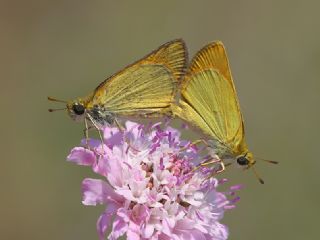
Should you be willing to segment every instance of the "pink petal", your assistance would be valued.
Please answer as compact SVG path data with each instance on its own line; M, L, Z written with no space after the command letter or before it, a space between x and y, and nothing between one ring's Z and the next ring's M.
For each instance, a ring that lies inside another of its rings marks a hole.
M124 189L116 189L115 192L120 195L127 199L128 200L132 201L136 201L136 198L133 196L132 191L133 190L122 188Z
M206 240L206 238L204 234L197 230L191 230L189 231L183 232L181 235L181 239L196 240ZM213 239L211 238L210 238L208 239Z
M183 231L181 230L189 230L194 229L195 223L196 222L189 220L191 219L185 218L187 219L183 219L177 222L175 228L175 229Z
M162 232L170 237L172 234L172 228L169 223L168 220L168 218L164 218L166 219L163 219L162 224Z
M238 191L242 189L243 187L243 185L239 184L238 185L234 185L230 187L230 190L233 191Z
M107 127L103 129L103 135L105 139L107 139L113 136L119 132L119 129L115 127L111 128L112 127Z
M107 162L105 158L101 156L98 156L98 161L96 161L96 162L93 166L93 168L92 166L94 172L101 175L102 176L107 177L109 173L108 170L107 166Z
M140 125L134 122L128 121L127 121L125 125L126 125L127 132L131 134L132 134L133 138L136 139L139 137L140 129L139 127Z
M82 147L76 147L72 149L70 153L67 157L67 160L75 163L79 165L89 166L93 165L96 161L96 157L94 153L92 151Z
M126 123L125 123L127 131L131 131L132 129L137 127L140 126L139 124L131 121L126 121Z
M134 206L132 210L132 216L131 216L135 223L140 224L144 222L147 222L150 216L150 212L149 208L144 205L138 204Z
M103 181L98 179L93 179L87 178L83 180L82 185L83 201L81 202L85 205L94 205L108 203L112 202L120 204L123 200L123 198L114 192L114 191L107 183Z
M108 146L112 148L112 147L116 145L120 145L123 141L123 133L117 128L105 128L103 133L104 143Z
M101 140L99 139L100 140L96 139L92 139L91 138L87 139L82 139L81 141L81 145L83 146L87 146L87 145L91 148L95 148L99 146L101 144Z
M123 221L128 223L130 220L130 219L129 215L131 214L131 210L126 209L128 208L122 207L118 209L117 212L117 216L119 216Z
M120 237L128 230L128 224L120 218L116 218L113 223L112 231L111 232L109 236L109 239L112 240L118 239Z
M123 168L122 164L123 160L121 159L123 156L123 154L121 150L116 147L115 147L108 157L108 158L105 163L106 165L106 172L108 173L107 176L108 180L112 186L116 187L120 187L123 185L123 181L125 180L123 177Z
M105 177L106 177L110 174L110 170L109 163L111 160L112 162L114 157L113 150L107 147L105 146L107 145L102 145L105 147L101 148L100 149L100 155L98 155L98 160L97 158L96 164L93 165L93 171Z
M100 240L104 240L105 238L106 231L107 231L111 221L112 217L112 216L115 212L115 209L113 204L109 204L107 207L107 208L103 214L101 215L100 216L98 220L96 225L98 234Z
M145 228L142 230L142 233L143 237L148 239L153 235L154 231L154 229L155 229L153 224L146 224Z
M140 227L135 223L131 221L129 223L129 227L127 233L127 240L140 240Z
M213 235L217 238L216 239L220 240L224 240L228 238L229 232L227 226L224 225L219 223L220 222L215 222L212 226L211 231L212 229L211 237L213 233Z

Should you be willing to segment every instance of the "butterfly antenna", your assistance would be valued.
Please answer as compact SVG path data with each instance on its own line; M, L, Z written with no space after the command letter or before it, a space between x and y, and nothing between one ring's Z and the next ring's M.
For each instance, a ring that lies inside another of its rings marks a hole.
M57 99L52 97L48 97L48 100L51 101L63 103L67 103L67 101Z
M65 110L68 108L60 108L58 109L48 109L49 112L53 112L58 111Z
M276 161L275 161L264 159L257 157L255 158L257 159L273 164L277 164L280 162Z
M264 184L264 180L260 177L256 170L254 166L251 166L252 170L253 170L254 174L261 184Z

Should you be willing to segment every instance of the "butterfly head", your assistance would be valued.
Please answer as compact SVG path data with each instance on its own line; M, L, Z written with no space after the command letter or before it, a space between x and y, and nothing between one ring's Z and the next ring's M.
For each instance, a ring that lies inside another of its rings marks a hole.
M253 154L250 152L248 152L244 154L239 156L236 158L237 162L240 166L244 166L246 170L247 169L251 168L253 171L256 177L262 185L263 183L264 185L264 181L259 175L253 166L256 162L257 161L253 159Z
M255 164L256 162L253 158L253 154L250 152L246 152L245 154L239 155L236 159L237 163L241 166L243 166L247 168L249 168Z
M82 121L84 119L86 111L86 102L81 99L76 99L78 100L69 101L67 104L67 110L70 117L74 120L78 122L78 121Z

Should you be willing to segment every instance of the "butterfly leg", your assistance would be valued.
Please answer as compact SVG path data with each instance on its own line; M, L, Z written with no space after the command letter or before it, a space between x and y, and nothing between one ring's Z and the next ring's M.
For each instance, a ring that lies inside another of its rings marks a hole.
M214 163L219 163L221 165L222 169L223 170L216 171L218 172L216 173L221 172L225 170L225 167L222 161L223 160L217 159L212 159L212 160L201 163L193 169L193 171L197 170L202 167L206 167L207 165L216 164Z
M102 147L104 143L102 136L101 131L94 121L94 120L88 113L87 115L91 122L93 126L97 129L101 143Z
M209 146L208 142L206 140L202 139L199 139L190 143L186 146L181 148L180 151L180 152L184 151L188 148L193 146L197 146L195 145L202 143L207 146Z
M221 172L225 171L226 167L222 160L220 159L213 159L210 161L208 161L200 164L192 170L195 171L202 167L206 167L205 166L217 163L221 164L220 165L221 169L214 171L207 176L206 179L208 179L216 175L216 174L223 173Z
M121 132L124 132L125 130L125 128L115 117L114 121Z
M221 159L217 159L219 160L212 160L208 162L202 163L199 165L203 167L204 166L211 165L209 164L219 163L221 167L221 169L216 171L215 173L217 173L217 174L222 172L226 169L225 166L225 165Z
M212 171L212 173L207 176L206 179L209 179L220 173L222 173L225 169L225 165L222 161L218 162L220 163L221 169L216 171Z
M89 135L88 131L90 128L88 125L87 120L88 119L84 118L85 128L83 131L84 132L85 142L86 148L90 149L88 141L89 139Z

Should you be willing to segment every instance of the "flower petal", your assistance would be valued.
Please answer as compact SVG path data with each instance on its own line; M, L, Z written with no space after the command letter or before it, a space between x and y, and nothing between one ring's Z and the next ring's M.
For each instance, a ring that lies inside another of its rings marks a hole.
M121 145L123 142L123 133L117 128L105 128L104 131L103 136L105 144L111 148L116 145Z
M111 240L115 240L124 235L124 234L128 229L128 224L120 218L118 216L114 221L113 223L112 230L109 236L109 239Z
M127 233L127 240L140 240L140 226L135 223L132 221L129 222L129 227Z
M94 205L108 203L108 202L121 203L123 198L114 192L114 191L107 183L103 181L98 179L93 179L87 178L83 180L82 185L83 201L81 202L85 205Z
M218 222L216 222L212 224L211 228L211 232L210 236L214 236L214 239L221 240L226 240L228 238L229 232L227 226L224 225Z
M93 165L96 161L96 157L93 151L87 149L82 147L76 147L72 149L70 153L67 157L67 160L75 163L79 165L89 166Z
M145 228L142 230L142 235L143 237L148 239L153 235L155 227L153 224L146 224Z
M144 205L138 204L134 206L132 210L132 215L131 217L137 224L141 224L145 222L148 222L148 220L150 216L150 209Z
M106 231L107 231L111 221L112 216L115 212L115 209L114 204L109 204L106 209L105 211L98 219L96 226L99 237L100 240L104 240L105 238Z

